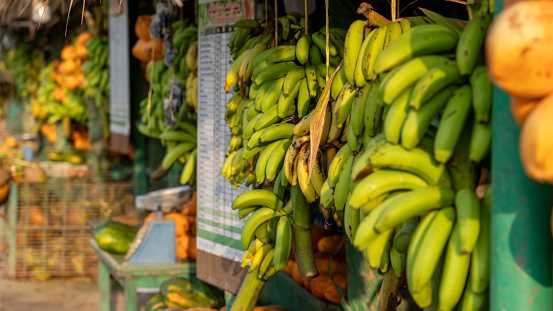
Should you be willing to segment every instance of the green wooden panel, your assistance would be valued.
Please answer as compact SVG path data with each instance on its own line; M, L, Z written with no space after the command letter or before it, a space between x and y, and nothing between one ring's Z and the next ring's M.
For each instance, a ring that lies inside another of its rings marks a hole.
M492 246L491 261L490 310L537 310L544 311L553 310L552 264L552 240L550 226L551 208L553 204L553 189L549 186L535 183L524 174L520 162L518 148L519 129L511 116L507 94L496 88L494 92L492 158L492 181L493 185L492 202ZM497 15L503 7L503 0L495 2Z

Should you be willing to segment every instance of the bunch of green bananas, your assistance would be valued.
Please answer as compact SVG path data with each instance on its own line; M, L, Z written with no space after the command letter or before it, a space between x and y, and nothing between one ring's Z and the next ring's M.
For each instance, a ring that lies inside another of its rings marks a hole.
M96 104L99 109L100 118L102 119L103 129L103 136L106 140L109 136L109 92L110 88L109 73L109 57L108 42L103 38L96 36L87 41L86 46L89 59L83 63L83 74L86 76L80 87L84 90L85 96L94 98Z
M109 110L109 106L107 100L109 96L109 53L107 41L103 38L97 36L88 40L86 46L88 52L89 60L85 61L83 65L83 73L85 76L82 87L86 96L94 97L97 105L99 108Z
M481 206L475 192L480 162L488 156L491 137L490 123L491 85L486 76L481 57L484 37L491 18L484 8L468 23L451 20L425 9L426 17L414 17L370 30L367 21L355 21L346 33L334 31L335 52L329 47L330 57L343 55L343 64L329 85L330 99L325 115L320 146L314 159L310 158L310 127L314 114L311 98L318 100L326 83L317 77L327 74L321 56L325 55L319 34L299 37L294 50L288 45L270 49L259 43L238 55L227 76L225 87L227 91L238 84L237 91L227 104L227 118L233 133L228 151L229 155L222 174L237 186L243 182L271 187L279 199L302 197L306 202L319 202L326 220L332 215L342 222L350 241L363 253L370 267L387 272L391 266L397 276L403 275L406 264L409 289L418 306L450 310L460 305L462 310L480 310L486 302L489 279L489 190ZM256 228L263 228L265 218L274 219L266 208L277 212L279 207L269 200L268 191L252 190L237 197L235 206L247 199L256 202L238 209L240 217L250 216ZM247 259L255 232L248 230L243 239ZM296 227L302 223L295 208L290 220ZM315 165L310 180L308 166L311 161ZM338 50L343 41L343 51Z
M43 120L47 118L45 108L49 102L53 102L55 105L55 101L53 97L53 92L58 86L54 80L50 76L53 70L53 61L45 67L40 71L39 78L40 84L37 93L36 99L31 99L31 113L39 119Z
M285 155L293 140L295 124L299 122L309 127L308 122L299 120L306 117L316 104L326 83L324 78L327 74L324 55L322 51L324 47L314 44L312 38L320 36L320 33L306 35L299 31L296 35L299 39L295 45L285 45L269 48L263 43L258 43L251 49L247 49L233 62L226 78L225 88L227 92L237 84L240 91L235 93L227 103L226 118L232 131L232 135L227 153L228 157L223 169L223 175L237 187L245 181L248 186L257 180L257 186L275 182L283 166ZM346 34L341 29L333 28L330 33L341 40L340 34ZM329 73L333 72L336 68L330 64ZM340 55L330 55L340 62ZM308 133L303 133L295 136L302 136Z
M489 278L489 210L482 209L475 193L478 169L477 164L488 155L491 136L489 120L492 90L480 58L487 25L491 17L486 13L479 14L463 28L458 24L431 11L424 11L430 18L414 17L366 32L364 21L356 21L349 27L345 42L344 72L336 76L331 86L332 116L327 143L331 138L332 127L347 128L339 139L347 143L338 150L328 169L328 177L319 190L321 209L326 216L335 213L343 219L345 231L355 247L364 253L366 260L371 267L386 272L391 266L397 276L402 276L406 264L409 291L420 308L432 306L441 310L453 310L460 302L461 310L480 310L486 301ZM297 178L301 187L300 168L294 171L294 163L284 162L290 184ZM320 184L315 169L308 188ZM292 160L297 151L291 148L287 150ZM443 254L443 264L438 263Z
M194 184L196 176L197 147L197 128L196 123L197 97L197 28L188 20L180 20L172 24L173 32L170 49L165 49L165 59L154 62L148 70L148 75L152 85L151 99L145 98L140 104L141 121L137 126L139 132L146 136L162 140L162 144L167 147L165 156L159 168L150 174L150 178L155 180L165 175L175 162L182 166L180 184ZM167 126L165 122L167 105L163 102L174 103L179 106L178 113L174 116L175 126ZM181 86L186 82L185 89Z
M259 289L270 276L286 267L292 246L292 236L298 266L301 276L307 278L317 277L318 273L314 260L311 242L311 202L316 201L315 194L308 193L302 186L308 185L306 164L310 153L303 148L300 156L305 169L297 175L302 179L301 185L291 184L285 174L287 152L308 142L309 121L313 114L312 110L321 96L326 83L326 37L320 32L305 34L303 18L291 14L279 19L279 46L270 48L266 45L273 39L271 34L262 34L260 22L251 20L237 22L229 44L236 57L226 76L225 87L227 92L234 88L235 92L227 104L226 115L232 134L222 175L238 188L243 182L247 185L256 184L257 189L244 192L235 199L232 206L241 218L250 215L242 232L242 241L246 252L243 259L243 265L250 265L250 271L233 307L246 306L245 310L255 305L257 290L251 291L252 287ZM329 74L333 72L342 59L346 30L331 27L330 43ZM326 161L326 152L319 152L320 156L316 166L319 181L324 182L327 165L322 163ZM320 149L336 150L336 145L328 144ZM289 32L293 29L298 31L293 35ZM301 133L296 133L296 128L301 128Z
M3 72L7 73L15 85L16 94L21 97L25 97L30 95L35 96L39 86L39 73L43 65L43 54L41 50L32 48L28 43L20 42L15 49L8 50L0 66Z

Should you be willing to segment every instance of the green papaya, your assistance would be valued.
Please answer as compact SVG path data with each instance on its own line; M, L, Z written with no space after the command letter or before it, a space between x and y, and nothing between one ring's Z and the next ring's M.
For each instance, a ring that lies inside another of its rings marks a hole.
M100 248L109 252L123 254L127 253L131 245L134 240L138 230L132 227L113 221L106 221L94 229L94 237Z

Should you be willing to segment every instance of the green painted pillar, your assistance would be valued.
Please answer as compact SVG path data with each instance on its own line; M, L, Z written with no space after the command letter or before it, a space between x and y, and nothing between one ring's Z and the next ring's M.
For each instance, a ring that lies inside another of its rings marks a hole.
M535 183L524 174L521 166L518 149L519 129L511 116L507 94L496 88L494 92L492 157L492 181L493 185L492 202L492 236L490 302L490 310L505 310L544 311L553 310L552 265L552 238L550 226L551 209L553 204L553 187ZM503 1L496 1L496 13L502 9Z

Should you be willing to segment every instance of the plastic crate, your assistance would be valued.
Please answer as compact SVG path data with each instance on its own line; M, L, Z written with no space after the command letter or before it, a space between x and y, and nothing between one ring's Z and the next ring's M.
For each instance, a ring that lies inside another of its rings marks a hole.
M32 278L37 279L49 277L92 276L97 275L97 259L95 254L88 246L88 240L91 236L91 231L86 222L91 219L108 219L123 212L127 208L134 206L134 188L131 182L102 182L96 176L86 178L75 178L51 179L45 183L30 183L12 184L9 200L7 205L5 221L3 228L6 241L6 268L8 277L20 279Z

